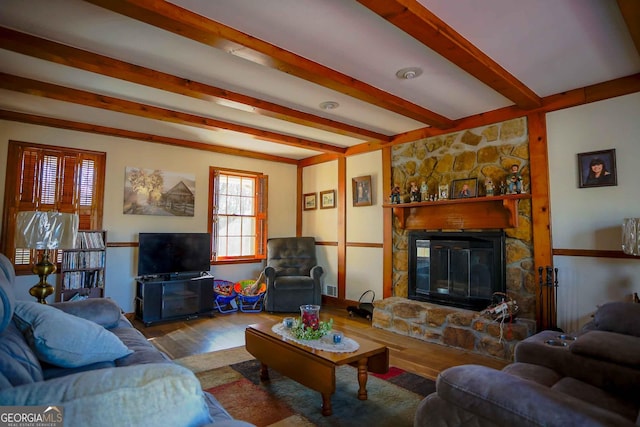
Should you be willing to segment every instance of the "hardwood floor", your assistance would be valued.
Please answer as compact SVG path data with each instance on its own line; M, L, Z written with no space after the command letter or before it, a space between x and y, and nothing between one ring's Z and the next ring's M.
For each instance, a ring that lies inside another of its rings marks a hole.
M343 331L345 335L355 339L362 337L384 344L390 349L390 365L433 379L444 369L453 366L472 363L500 369L510 362L422 341L373 327L368 320L349 316L344 308L322 306L321 316L323 320L334 319L334 329ZM214 318L204 317L196 319L163 323L146 327L139 321L133 320L134 326L139 330L158 348L174 359L196 354L215 351L244 345L244 331L247 325L267 321L276 322L293 314L279 313L247 313L237 312L228 314L216 314Z

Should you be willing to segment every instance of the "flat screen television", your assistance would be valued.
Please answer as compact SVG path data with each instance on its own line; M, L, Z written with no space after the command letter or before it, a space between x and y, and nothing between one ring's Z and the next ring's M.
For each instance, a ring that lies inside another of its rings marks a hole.
M211 246L211 235L207 233L139 233L139 243L138 276L150 276L205 272L210 270Z

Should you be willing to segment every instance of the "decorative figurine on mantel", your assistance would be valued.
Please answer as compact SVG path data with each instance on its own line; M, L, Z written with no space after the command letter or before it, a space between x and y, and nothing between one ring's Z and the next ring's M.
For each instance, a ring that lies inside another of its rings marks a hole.
M400 192L400 188L398 185L394 185L391 190L391 195L390 199L392 204L399 204L401 203Z
M519 165L515 164L511 166L511 172L508 176L507 180L508 184L508 194L520 194L522 191L522 178L519 169Z
M486 196L494 196L494 186L493 182L491 178L486 178L485 180L485 184Z
M428 187L425 181L422 181L420 188L421 198L422 201L428 201L429 199L428 191Z
M420 202L421 200L420 190L419 190L418 186L415 181L411 181L410 186L410 201L413 202Z

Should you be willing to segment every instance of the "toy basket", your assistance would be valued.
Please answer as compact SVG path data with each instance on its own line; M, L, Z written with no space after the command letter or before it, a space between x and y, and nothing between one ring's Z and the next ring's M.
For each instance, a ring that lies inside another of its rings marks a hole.
M226 280L214 280L213 291L214 289L214 307L221 313L229 313L238 311L238 306L236 302L237 292L236 294L234 283ZM222 293L222 289L228 287L231 293Z
M245 312L258 312L262 311L263 305L264 295L266 291L266 284L261 282L258 294L254 295L244 295L243 290L248 287L252 286L255 282L255 280L243 280L235 283L234 287L235 293L236 291L240 311Z

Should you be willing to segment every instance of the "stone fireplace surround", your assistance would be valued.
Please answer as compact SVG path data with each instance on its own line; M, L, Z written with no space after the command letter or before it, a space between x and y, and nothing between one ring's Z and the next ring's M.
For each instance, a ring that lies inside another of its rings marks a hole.
M528 319L520 319L516 318L515 322L508 322L500 323L481 316L479 312L418 301L411 300L401 297L391 297L374 303L373 326L407 336L434 343L458 348L476 353L511 361L516 344L520 341L535 333L535 321Z
M520 308L516 322L500 324L481 316L479 312L408 299L408 231L404 227L403 221L394 216L393 239L393 297L376 302L373 319L373 326L426 341L451 346L489 356L511 360L516 343L536 332L535 321L537 284L534 268L531 222L531 203L529 199L521 199L517 205L517 227L504 228L506 235L506 286L508 295L515 300ZM473 177L478 177L479 195L478 201L483 200L482 185L487 178L491 178L495 184L502 182L512 164L519 164L525 190L530 186L528 166L528 137L525 117L491 125L394 146L392 150L392 183L403 189L409 189L411 181L427 183L430 190L443 183L451 184L452 180ZM463 209L474 209L468 205Z

